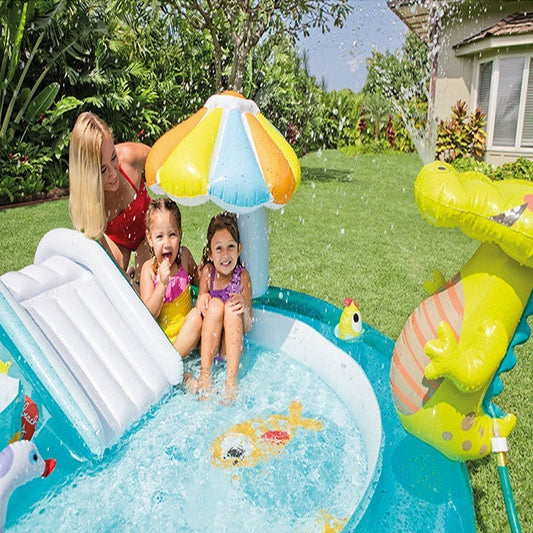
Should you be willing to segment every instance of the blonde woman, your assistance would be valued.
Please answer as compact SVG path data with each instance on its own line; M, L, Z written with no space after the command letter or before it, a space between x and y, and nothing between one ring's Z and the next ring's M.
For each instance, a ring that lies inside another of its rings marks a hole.
M136 252L135 265L135 279L138 280L142 264L151 256L146 240L145 215L151 200L146 188L143 177L145 161L150 148L144 144L128 142L115 145L112 131L102 119L90 112L83 112L78 118L72 131L69 150L69 210L74 227L92 239L99 240L123 271L127 270L132 252Z

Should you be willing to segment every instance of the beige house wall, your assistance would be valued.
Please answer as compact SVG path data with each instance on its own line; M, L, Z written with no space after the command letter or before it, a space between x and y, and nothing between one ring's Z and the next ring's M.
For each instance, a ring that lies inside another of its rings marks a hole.
M468 1L459 3L465 7L460 8L461 14L451 19L445 20L443 30L445 37L442 42L438 58L438 68L436 85L435 112L439 118L446 118L450 116L451 108L459 99L466 101L470 109L476 104L471 97L473 89L474 61L480 57L457 57L453 46L467 38L496 23L508 15L518 12L533 11L533 1ZM491 54L496 54L498 50L494 50Z
M471 1L460 2L460 15L445 20L442 33L445 37L441 43L438 59L438 67L435 88L435 102L434 113L438 120L450 118L451 108L460 100L465 101L470 111L474 110L476 103L475 78L478 61L483 58L498 54L501 48L493 47L482 52L477 51L475 45L469 50L455 50L453 46L489 27L511 14L518 12L533 11L533 1ZM508 151L494 151L487 151L485 159L489 163L501 164L507 161L512 161L524 153ZM503 45L502 51L506 53L516 48L512 45L520 41L520 36L499 40ZM457 55L467 52L469 55Z

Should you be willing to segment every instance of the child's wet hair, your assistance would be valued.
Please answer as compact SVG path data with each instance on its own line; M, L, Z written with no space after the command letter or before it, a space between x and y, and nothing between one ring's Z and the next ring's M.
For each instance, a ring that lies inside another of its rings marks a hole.
M151 229L151 225L153 216L156 213L167 211L171 212L176 218L177 226L181 233L181 213L177 205L174 201L169 198L158 198L152 200L147 211L145 220L146 228L150 233Z
M180 233L180 242L178 246L178 251L175 262L179 266L181 263L181 235L182 231L181 222L181 213L177 204L169 198L163 198L153 199L150 204L146 213L145 219L146 231L151 232L152 221L155 214L167 211L171 213L175 216L177 227ZM154 254L152 268L153 272L157 275L158 267L159 266ZM151 250L151 251L153 255L153 250Z
M237 244L240 244L240 238L236 215L229 212L222 212L212 217L208 227L206 243L201 260L201 266L211 262L208 256L210 250L211 242L216 232L220 230L227 229ZM238 264L241 264L240 255L238 259Z

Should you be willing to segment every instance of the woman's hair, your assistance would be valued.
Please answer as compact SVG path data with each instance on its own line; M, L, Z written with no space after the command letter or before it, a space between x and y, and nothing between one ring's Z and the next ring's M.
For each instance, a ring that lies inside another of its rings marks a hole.
M211 251L211 242L216 232L223 229L227 229L238 245L240 241L239 231L237 221L237 217L235 214L227 212L222 212L212 218L209 224L207 232L207 241L203 251L203 253L200 265L202 268L205 264L213 262L209 258L209 254ZM240 255L238 259L238 264L241 264Z
M80 114L72 130L69 149L69 210L71 219L75 229L81 231L88 237L92 239L101 239L107 224L107 216L105 210L105 197L101 171L102 155L102 145L105 140L112 137L112 131L103 120L88 111Z
M161 213L167 211L174 215L180 234L180 243L179 243L177 256L175 261L178 266L181 264L181 234L182 230L181 223L181 213L177 204L172 200L168 198L159 198L151 201L151 202L146 213L145 220L147 234L151 232L154 215L157 213ZM155 256L152 266L154 273L157 273L158 265Z

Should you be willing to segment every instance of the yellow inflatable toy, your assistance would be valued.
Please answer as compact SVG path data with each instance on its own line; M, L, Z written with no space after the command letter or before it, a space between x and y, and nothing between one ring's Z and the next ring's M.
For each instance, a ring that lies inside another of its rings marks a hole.
M302 418L302 404L297 401L292 401L288 408L288 416L278 414L272 415L265 420L256 418L234 425L221 435L216 438L212 446L212 463L216 466L224 468L232 467L249 467L265 461L280 453L294 436L298 428L315 431L322 430L323 426L319 420Z
M502 391L498 373L514 366L513 346L528 339L529 333L525 319L532 312L529 300L533 287L533 183L521 179L496 182L477 172L457 173L451 165L435 161L422 169L415 182L415 200L422 215L431 224L444 227L460 227L464 233L482 243L472 257L453 279L442 285L442 275L438 274L428 286L436 291L417 308L409 318L395 345L391 367L390 378L393 400L400 419L406 430L439 450L453 461L479 458L491 452L491 437L508 437L517 419L511 414L504 416L490 401L491 396ZM515 330L523 332L524 327L528 333L515 338Z
M335 329L335 334L343 340L352 340L359 337L363 332L363 324L360 311L357 302L350 298L345 298L344 303L345 306L343 310L338 324Z

